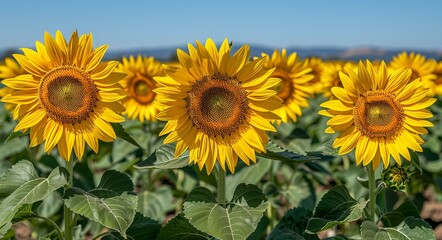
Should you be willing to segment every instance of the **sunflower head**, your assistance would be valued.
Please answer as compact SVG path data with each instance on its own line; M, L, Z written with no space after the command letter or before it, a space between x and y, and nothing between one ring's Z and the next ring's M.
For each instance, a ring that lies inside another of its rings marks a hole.
M310 84L313 84L314 89L314 93L321 93L323 88L321 79L323 78L325 63L320 58L316 57L311 57L304 60L303 59L304 66L311 69L310 75L311 73L314 77Z
M437 77L435 81L434 80L435 86L435 90L434 88L435 94L436 95L441 96L442 94L442 61L439 61L436 66L434 72L434 73Z
M256 161L255 152L264 152L267 141L266 131L276 131L269 121L280 118L272 112L281 107L282 100L276 96L278 92L271 90L281 82L278 78L269 78L275 70L264 67L265 58L258 58L250 62L250 47L246 44L231 56L231 46L226 38L219 49L212 40L208 39L204 45L197 41L195 46L188 44L189 55L178 48L177 54L180 64L165 65L166 77L154 77L160 86L154 90L157 94L157 103L161 109L157 116L158 120L168 121L160 135L168 134L163 143L176 142L175 157L181 155L184 151L189 150L189 161L198 165L202 169L205 165L207 173L211 172L217 161L224 171L226 164L230 171L234 172L239 157L246 165Z
M36 146L45 141L44 151L49 152L57 145L60 154L65 160L69 160L73 149L77 158L81 159L84 152L85 142L96 152L98 151L98 140L107 141L114 141L116 135L110 123L121 122L125 120L120 114L124 109L120 102L126 95L122 88L118 83L126 74L114 71L118 63L117 61L101 62L107 47L107 45L92 49L92 34L87 34L80 37L74 31L68 43L60 31L56 32L55 40L47 31L44 36L44 43L36 41L36 50L22 48L23 54L14 54L14 58L27 73L3 80L4 84L15 91L5 96L2 101L17 105L14 112L14 118L20 119L14 131L30 129L31 146Z
M158 107L153 104L156 94L153 90L157 87L157 85L153 78L156 76L164 76L164 71L162 65L152 57L143 57L139 55L136 57L130 56L129 58L123 57L121 63L118 68L121 71L127 73L127 75L120 83L128 94L128 96L124 101L124 105L126 109L125 114L131 119L137 119L141 122L146 120L150 121L154 121L155 117L158 112Z
M265 66L269 69L275 69L271 76L272 79L276 79L280 81L280 83L271 88L277 92L277 96L283 100L283 106L276 111L276 112L281 118L282 123L290 121L296 122L298 117L302 115L302 108L308 107L308 98L314 94L314 86L312 85L314 80L314 75L311 73L312 69L305 66L303 62L301 62L296 52L287 55L286 49L282 49L281 51L275 50L271 57L263 53L263 57L266 59Z
M395 55L389 65L390 71L394 71L398 70L402 68L411 68L411 76L410 81L420 78L423 82L423 86L429 89L429 96L435 96L435 81L437 77L434 73L435 68L437 63L434 59L426 59L426 57L420 54L417 54L413 52L409 53L403 52L396 56Z
M17 76L25 73L25 70L13 59L8 57L4 59L4 62L0 64L0 82L4 79L16 77ZM0 85L0 99L5 96L13 92L14 91L13 89L6 86ZM6 103L5 106L6 109L12 112L15 107L15 104Z
M387 67L383 61L378 67L374 67L368 59L365 64L361 61L358 66L358 72L347 69L339 74L343 87L333 87L331 91L336 99L325 102L321 106L328 109L319 111L320 114L331 118L327 123L326 133L339 133L332 146L336 148L340 147L339 154L346 154L355 149L356 163L365 165L372 164L373 169L377 169L381 160L387 168L392 156L397 164L401 165L401 156L407 160L411 160L409 150L422 151L421 145L424 141L419 135L428 133L424 127L432 127L432 123L426 120L433 116L427 108L433 104L436 99L427 97L428 89L424 88L422 82L418 79L410 81L411 69L403 68L388 75Z

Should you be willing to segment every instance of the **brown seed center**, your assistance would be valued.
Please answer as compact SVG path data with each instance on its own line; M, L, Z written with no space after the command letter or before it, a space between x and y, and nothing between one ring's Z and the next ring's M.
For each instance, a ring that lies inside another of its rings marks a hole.
M47 73L41 80L39 88L39 92L40 106L46 110L49 117L61 123L67 123L72 124L79 123L89 117L89 115L93 110L97 101L97 93L98 91L89 73L75 67L69 66L63 66L54 69Z
M294 87L292 81L292 80L288 74L289 73L284 72L284 71L277 70L270 76L274 78L279 78L281 81L275 86L274 90L277 91L277 96L283 100L283 102L286 102L291 99L292 95L293 95Z
M154 83L153 79L137 74L131 82L132 82L129 88L129 95L139 103L144 105L152 103L155 98L155 94L156 95L153 91L155 87L155 83Z
M206 134L213 136L223 136L228 135L235 131L245 119L248 108L248 101L245 90L241 86L236 78L234 78L220 74L215 74L213 75L204 77L195 84L189 93L188 102L188 109L190 118L195 126Z
M397 102L392 94L382 91L370 91L358 97L358 98L353 111L355 122L355 127L365 135L371 138L380 137L387 138L385 137L393 135L401 129L404 116L401 104Z

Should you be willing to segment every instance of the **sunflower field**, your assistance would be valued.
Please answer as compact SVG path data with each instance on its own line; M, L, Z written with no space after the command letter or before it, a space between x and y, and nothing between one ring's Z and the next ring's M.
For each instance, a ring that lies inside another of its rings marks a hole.
M58 30L54 35L44 32L44 42L37 41L34 48L23 48L0 61L0 239L86 239L90 240L145 239L197 240L204 239L247 240L334 239L442 239L442 159L442 61L412 52L403 52L386 61L361 59L356 62L314 57L301 58L297 53L281 49L253 57L249 45L236 46L236 52L227 38L219 44L211 39L188 44L186 49L176 49L176 61L159 61L151 56L135 55L104 61L108 45L94 47L92 34L71 33L69 39Z

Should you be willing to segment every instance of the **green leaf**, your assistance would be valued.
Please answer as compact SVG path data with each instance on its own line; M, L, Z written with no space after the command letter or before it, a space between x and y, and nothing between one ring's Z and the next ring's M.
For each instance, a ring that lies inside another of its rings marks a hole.
M321 231L326 230L341 224L349 222L355 221L362 217L363 210L368 202L363 199L357 201L351 197L346 187L342 185L338 185L329 190L322 198L316 207L314 215L310 220L307 227L306 231L309 233L317 233Z
M131 179L127 174L114 170L107 170L103 175L97 188L93 189L89 193L99 197L104 198L116 196L123 194L125 192L134 192L134 187L133 183Z
M246 239L256 228L268 204L267 202L262 203L254 208L247 205L246 201L242 201L238 203L230 203L225 207L222 206L214 202L215 198L211 192L207 189L200 187L192 191L187 198L184 204L184 214L191 224L199 230L207 233L217 238L229 240L230 239Z
M38 178L36 171L32 163L26 160L22 160L11 167L5 174L0 177L0 199L2 199L9 195L19 187L31 180Z
M18 154L25 150L27 145L28 145L28 138L15 138L4 143L0 144L0 160L2 160L6 158L7 157L12 156L16 154Z
M397 208L384 214L382 217L382 223L383 221L385 227L393 227L397 226L407 217L411 216L416 218L420 218L420 214L419 211L412 201L406 201L403 203Z
M299 164L321 159L320 157L312 156L305 156L288 151L275 152L268 150L267 151L267 152L260 153L256 153L256 155L265 158L273 160L278 160L288 164Z
M138 206L137 211L141 213L145 216L149 216L151 218L161 222L165 219L167 213L175 208L173 201L173 196L172 191L169 187L165 186L161 186L158 188L156 188L154 192L147 191L143 191L138 194Z
M46 197L38 207L36 213L40 216L41 216L49 218L53 216L60 210L63 205L62 196L60 192L58 191L54 191Z
M7 223L2 226L0 226L0 238L3 238L8 231L12 226L12 224L13 223L9 222Z
M21 137L29 134L30 131L22 132L23 131L19 131L17 132L12 132L7 138L4 142L5 143L6 143L10 141L19 137Z
M215 197L210 190L204 187L196 187L190 192L185 201L188 202L198 202L213 203L217 203L217 201Z
M256 228L247 238L247 240L249 240L264 239L266 235L267 237L267 229L270 223L269 219L264 213L264 215L259 222Z
M113 230L109 231L108 234L101 238L103 240L122 240L127 239L136 240L155 239L160 231L161 225L156 221L147 217L145 217L140 213L136 213L135 217L132 223L126 232L127 237L125 238L118 232Z
M376 238L377 233L378 235L379 230L375 223L371 221L364 221L361 225L361 233L362 239L371 240L377 239Z
M416 168L422 175L423 171L418 155L414 152L415 151L409 150L411 158L411 164L416 167Z
M161 169L173 169L182 168L188 165L189 154L186 152L178 157L179 158L174 158L175 144L166 144L161 146L157 149L146 159L134 166L135 168L142 169L156 168Z
M197 229L185 218L183 213L176 216L167 223L160 231L157 237L157 240L211 240L215 238Z
M307 224L313 213L309 210L302 207L297 207L299 208L290 209L286 214L274 228L266 239L269 240L301 239L305 239L314 240L318 239L317 235L313 234L309 234L305 232Z
M277 200L281 195L285 197L291 206L299 206L302 204L303 206L312 210L314 209L316 202L315 188L300 174L295 174L294 178L296 179L293 182L297 184L291 184L287 187L285 187L275 196Z
M233 203L242 202L243 197L247 204L248 206L254 208L267 201L267 199L265 195L260 188L259 189L256 185L241 183L243 184L238 185L238 186L235 190L232 201Z
M47 178L36 178L28 181L19 187L14 191L10 195L4 199L0 205L0 228L11 221L23 205L28 204L32 204L45 198L51 193L66 184L68 180L68 174L66 169L62 168L55 168L50 174Z
M127 141L128 142L140 148L142 148L125 130L121 124L117 123L111 123L112 126L116 134L116 136Z
M367 240L380 240L387 239L410 240L424 240L435 239L434 232L429 224L422 219L418 218L411 217L407 217L400 225L394 228L378 228L374 222L370 221L366 221L361 224L361 231L362 239Z
M12 222L15 223L19 222L27 218L31 217L35 215L33 209L33 204L23 204L15 214L13 219ZM34 204L37 205L41 202L38 202Z
M235 189L238 185L242 183L251 184L255 184L259 183L262 179L267 174L270 169L272 162L273 161L265 158L258 157L256 163L250 166L244 167L234 174L230 174L226 176L226 198L228 199L232 198L232 194L233 194Z
M118 231L126 239L126 231L132 222L134 218L137 205L137 196L135 195L124 193L118 196L103 198L93 195L82 190L73 188L67 191L67 198L65 201L65 205L72 211L77 214L79 214L104 226Z
M95 170L91 169L89 165L91 162L86 161L82 161L80 162L76 162L75 166L74 167L75 178L73 180L73 185L82 189L88 191L95 188L96 184L96 180L98 183L98 179L96 179L96 174L94 174ZM95 161L94 164L95 166Z
M88 192L78 188L72 188L67 190L66 193L65 205L74 212L101 224L106 227L116 230L124 237L126 237L125 232L132 222L134 218L137 205L138 197L133 193L134 187L132 181L128 175L114 170L108 170L103 175L97 188L93 189Z

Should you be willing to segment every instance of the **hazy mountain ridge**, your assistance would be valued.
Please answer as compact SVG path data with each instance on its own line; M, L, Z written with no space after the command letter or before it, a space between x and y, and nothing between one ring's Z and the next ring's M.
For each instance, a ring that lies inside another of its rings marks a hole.
M296 46L287 48L287 53L296 52L302 58L314 56L327 60L335 59L350 60L356 61L366 59L374 60L377 59L389 61L395 56L403 51L419 53L429 58L440 60L442 59L442 50L438 51L413 49L391 49L375 47L346 48L332 47L294 47ZM176 59L176 49L179 48L187 52L187 46L179 46L177 47L149 48L137 49L131 49L115 51L109 51L106 55L106 59L119 59L123 56L137 55L140 54L144 56L152 56L161 61L170 61ZM275 48L257 45L252 45L250 50L251 56L259 56L263 53L272 54ZM236 44L232 46L234 52L243 44Z
M355 61L367 59L373 60L377 59L389 61L395 56L403 51L423 54L425 57L440 60L442 59L442 50L433 50L405 49L394 49L375 47L342 48L340 47L299 47L294 46L286 48L288 53L295 52L302 58L306 58L312 56L319 57L325 60L351 60ZM147 48L138 48L119 50L109 50L105 56L105 60L116 59L120 59L124 56L137 55L139 54L143 56L152 56L161 61L172 61L176 59L176 50L179 48L187 52L187 48L184 44L183 46L171 47ZM250 50L251 56L259 56L263 53L272 54L276 48L266 46L250 44L251 48ZM15 51L12 49L5 50L0 50L0 56L9 56ZM233 51L235 51L244 44L233 44ZM16 52L20 52L18 48Z

